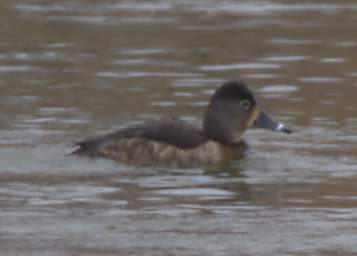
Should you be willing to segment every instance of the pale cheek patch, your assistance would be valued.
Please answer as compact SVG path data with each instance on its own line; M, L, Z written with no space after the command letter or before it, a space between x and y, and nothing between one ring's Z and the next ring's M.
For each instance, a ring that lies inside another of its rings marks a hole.
M247 128L253 127L254 125L254 123L258 117L259 117L260 113L261 112L259 107L255 107L252 114L247 123Z

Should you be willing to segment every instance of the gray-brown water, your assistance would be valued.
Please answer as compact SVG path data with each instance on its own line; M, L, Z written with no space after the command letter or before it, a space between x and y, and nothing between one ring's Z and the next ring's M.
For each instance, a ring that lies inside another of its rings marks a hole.
M145 1L23 0L3 0L0 8L0 255L293 255L357 255L357 249L357 59L357 3L353 1L277 1L149 0ZM127 167L107 160L89 160L63 156L71 151L73 142L94 134L102 133L140 121L162 116L178 116L199 125L207 102L213 90L227 79L243 79L257 95L265 110L294 129L292 136L251 129L245 136L251 148L245 157L221 169L167 169Z

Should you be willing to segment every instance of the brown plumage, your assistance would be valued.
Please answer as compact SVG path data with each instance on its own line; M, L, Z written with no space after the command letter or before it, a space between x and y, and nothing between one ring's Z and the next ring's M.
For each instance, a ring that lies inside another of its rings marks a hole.
M105 135L97 137L77 143L79 148L72 153L72 155L85 156L93 158L102 157L108 158L131 165L135 165L146 166L155 164L156 165L176 167L184 167L218 163L228 158L230 147L210 140L207 137L204 132L193 126L187 124L179 119L169 118L146 122L140 125L127 128Z
M241 136L245 130L257 124L261 127L288 132L287 128L281 124L276 123L260 110L251 92L242 82L230 81L221 86L212 97L204 118L204 129L199 129L176 118L166 118L154 121L148 121L142 124L122 129L106 135L96 137L77 143L78 148L71 154L74 155L95 158L100 157L112 159L129 165L185 167L207 165L219 163L241 154L247 147Z

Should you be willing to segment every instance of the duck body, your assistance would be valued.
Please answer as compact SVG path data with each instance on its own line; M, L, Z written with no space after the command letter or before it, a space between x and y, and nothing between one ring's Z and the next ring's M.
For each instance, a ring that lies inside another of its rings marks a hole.
M176 118L164 118L157 120L144 122L143 124L131 127L125 128L109 134L92 138L78 143L79 148L71 154L75 155L91 157L92 158L108 158L128 165L151 166L188 167L200 166L220 163L230 159L234 155L245 152L246 144L242 141L238 143L230 145L223 144L210 139L204 132L196 127Z
M217 164L241 155L247 148L247 144L242 140L242 135L246 129L254 126L288 133L292 132L284 126L273 121L260 109L251 92L242 82L230 81L218 88L212 97L204 117L203 130L175 118L165 118L158 120L148 121L138 125L122 129L105 135L99 136L77 143L78 148L71 155L83 156L93 158L108 158L128 165L149 166L190 167Z

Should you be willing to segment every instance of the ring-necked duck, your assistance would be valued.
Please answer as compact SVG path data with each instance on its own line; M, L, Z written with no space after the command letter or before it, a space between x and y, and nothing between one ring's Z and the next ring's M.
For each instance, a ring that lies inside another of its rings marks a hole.
M139 125L122 129L106 135L100 136L77 143L79 147L71 154L95 158L100 157L112 159L130 165L186 167L219 163L233 157L235 151L241 151L247 147L241 136L248 128L255 127L265 128L270 130L291 133L291 130L284 125L271 120L260 108L250 90L241 81L229 81L220 86L215 92L210 101L204 117L203 129L199 129L176 118L166 118L155 121L149 121Z

